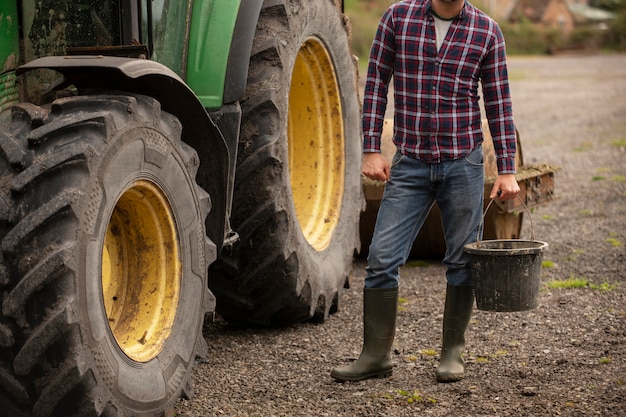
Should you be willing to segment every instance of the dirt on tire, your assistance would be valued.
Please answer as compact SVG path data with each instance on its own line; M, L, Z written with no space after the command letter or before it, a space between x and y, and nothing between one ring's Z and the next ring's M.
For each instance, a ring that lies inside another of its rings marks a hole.
M547 242L538 307L530 312L498 313L475 310L469 326L465 354L467 377L461 382L438 385L433 374L439 355L445 286L444 270L439 261L412 261L402 268L398 325L393 350L395 366L392 378L349 383L334 383L329 372L332 367L357 358L360 352L362 336L362 290L365 261L354 261L350 287L342 296L339 311L323 324L307 323L280 329L254 329L229 325L219 318L205 325L204 333L210 353L208 362L200 364L194 372L195 396L191 401L181 400L175 410L177 416L499 416L622 416L626 414L626 117L626 55L594 55L509 58L516 124L520 132L526 163L547 163L562 167L556 177L556 200L532 211L536 239ZM588 283L579 288L554 288L554 281ZM522 237L529 238L529 219L525 216Z
M242 134L239 145L231 222L240 239L231 248L227 248L212 269L209 284L217 299L217 309L227 321L259 325L281 325L313 319L323 321L337 309L338 300L351 268L350 258L359 244L357 228L361 203L360 172L353 168L360 163L361 154L355 62L350 54L348 31L333 1L297 2L280 1L264 1L253 44L247 88L242 104ZM334 83L313 80L316 68L324 68L320 56L328 57L328 72L334 71L336 90L327 94L343 98L334 111L323 111L322 100L311 99L316 91ZM320 121L317 129L299 129L290 125L299 117ZM305 176L330 178L336 187L326 187L322 184L302 181ZM336 150L332 145L335 132L331 127L339 124L345 134ZM319 175L298 167L303 158L308 162L304 167L319 166ZM341 168L334 168L335 159L325 155L335 155ZM316 245L314 232L319 232L321 244ZM306 56L316 56L309 63Z
M1 169L3 181L10 185L9 215L3 222L0 249L3 254L3 273L0 277L2 313L0 317L0 413L4 416L117 416L127 409L141 416L144 409L164 413L186 390L196 356L204 350L202 326L209 299L206 270L211 259L203 247L205 233L204 222L210 204L195 181L199 161L195 150L181 141L182 126L175 117L162 110L158 100L140 95L124 95L102 92L96 95L81 95L57 99L45 107L22 102L12 108L11 136L3 135L0 144L0 165L10 164L13 170ZM177 247L173 256L166 260L164 242ZM144 231L165 229L162 234ZM154 265L151 260L165 259Z

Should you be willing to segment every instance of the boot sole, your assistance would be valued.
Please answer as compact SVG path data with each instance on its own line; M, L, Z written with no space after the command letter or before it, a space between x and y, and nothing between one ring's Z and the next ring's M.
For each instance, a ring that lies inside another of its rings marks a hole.
M437 382L441 383L445 383L456 382L463 380L465 376L464 373L462 374L437 374L436 376Z
M353 376L355 377L349 376L342 376L331 373L331 377L339 381L346 381L353 382L360 381L373 378L380 378L378 379L387 378L392 376L392 369L384 371L371 373L365 375Z

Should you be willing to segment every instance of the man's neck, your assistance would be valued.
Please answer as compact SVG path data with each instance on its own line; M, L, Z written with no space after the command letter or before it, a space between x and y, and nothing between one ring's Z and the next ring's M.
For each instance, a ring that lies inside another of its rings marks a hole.
M455 17L459 15L465 4L465 0L432 0L432 8L436 15L444 19L450 19Z

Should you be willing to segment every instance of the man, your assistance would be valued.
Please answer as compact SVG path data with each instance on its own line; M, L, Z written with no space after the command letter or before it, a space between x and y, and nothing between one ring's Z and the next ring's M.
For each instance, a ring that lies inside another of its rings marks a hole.
M387 182L379 210L368 258L364 292L364 340L361 355L353 364L332 369L331 375L334 379L351 381L390 376L393 368L390 351L395 333L400 265L406 263L412 244L435 201L440 207L447 249L444 259L447 281L441 356L436 376L439 383L464 379L464 363L461 356L465 346L464 334L473 308L474 298L469 262L462 246L476 240L482 214L484 178L481 121L478 89L481 82L486 114L495 148L499 173L489 198L512 199L520 192L515 175L516 139L508 81L504 40L500 29L493 20L464 0L406 0L390 6L381 19L370 55L363 110L364 152L362 172L369 178ZM389 85L392 75L394 80L394 142L398 150L390 165L381 154L380 141Z

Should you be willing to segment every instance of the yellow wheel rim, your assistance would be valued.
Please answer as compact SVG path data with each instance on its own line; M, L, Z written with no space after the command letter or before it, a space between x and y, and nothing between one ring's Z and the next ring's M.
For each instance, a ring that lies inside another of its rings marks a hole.
M310 245L320 252L329 246L334 231L339 221L345 178L344 130L340 91L334 67L328 51L319 39L311 37L302 45L295 62L291 83L289 102L288 135L289 162L293 200L297 217L303 234Z
M104 304L110 328L121 350L131 359L138 362L146 362L158 355L171 332L178 305L181 274L181 264L175 225L170 206L163 192L152 182L139 180L125 191L116 204L106 231L102 257L102 287Z

